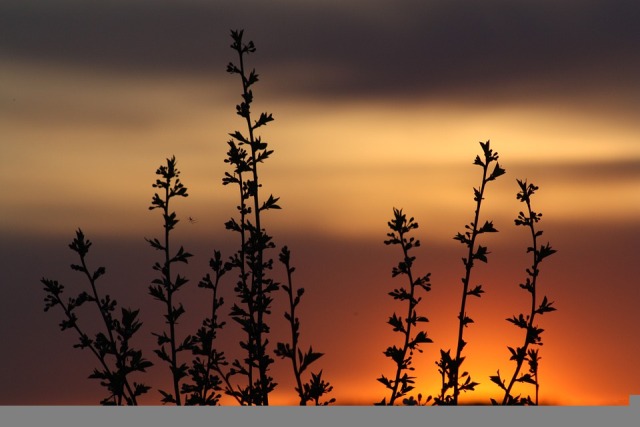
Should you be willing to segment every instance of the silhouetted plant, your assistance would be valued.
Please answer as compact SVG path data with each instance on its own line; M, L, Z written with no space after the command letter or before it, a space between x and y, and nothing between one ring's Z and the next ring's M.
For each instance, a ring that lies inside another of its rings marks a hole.
M538 375L538 367L539 361L538 350L529 348L533 345L542 345L541 334L543 330L534 325L534 320L537 314L541 315L556 310L545 295L539 305L537 298L537 288L540 263L546 258L556 252L549 244L539 246L537 238L543 235L543 230L536 230L535 224L540 221L542 214L533 211L531 207L531 196L537 191L538 187L525 181L517 180L520 189L516 198L527 205L527 213L520 211L514 225L528 227L531 233L532 245L527 248L527 252L532 254L532 267L526 269L527 276L525 283L518 285L531 294L531 309L528 315L521 314L505 319L521 329L525 329L525 338L522 347L507 347L511 355L510 359L516 362L515 370L507 385L501 377L498 369L497 376L490 376L491 381L498 385L505 392L501 405L537 405L539 388ZM530 397L512 396L512 390L515 382L535 385L535 401ZM528 362L530 372L519 375L524 361ZM491 399L493 404L497 404L497 400Z
M191 255L182 248L172 252L170 233L179 222L175 212L170 212L170 201L175 197L188 197L187 189L180 181L174 156L156 170L158 177L152 186L164 194L154 194L149 209L161 209L164 223L164 239L145 239L154 248L163 253L163 261L154 263L153 269L160 273L149 287L149 294L164 304L167 312L163 315L169 330L153 334L157 340L156 355L169 365L173 388L171 392L160 390L163 403L183 404L196 405L217 405L224 391L242 405L269 405L269 395L277 385L269 373L273 360L268 349L270 329L266 317L271 314L272 295L281 286L267 275L274 263L266 252L276 247L262 225L262 212L272 209L281 209L275 196L261 198L258 166L274 153L255 131L273 120L272 114L261 113L256 121L252 115L253 86L259 79L254 69L248 73L244 62L247 55L256 51L253 42L243 43L243 31L231 31L232 48L238 55L238 64L228 63L227 72L239 75L242 86L242 100L236 107L236 111L246 124L246 130L230 133L226 162L233 168L222 179L223 185L236 184L239 192L238 217L225 222L225 228L239 234L240 246L225 264L218 250L209 262L215 277L208 273L197 286L211 291L210 317L206 317L194 336L188 335L181 341L177 338L176 327L185 310L174 294L189 281L171 269L174 263L187 263ZM92 293L82 292L66 301L62 299L64 287L56 281L43 278L41 282L45 287L45 311L59 305L66 316L60 324L60 330L75 329L80 339L75 348L88 348L101 364L89 377L97 379L110 393L101 404L136 405L138 397L147 392L151 387L130 381L130 374L146 371L152 364L130 345L131 338L142 326L138 319L139 310L121 309L121 319L115 319L116 301L98 294L96 282L105 272L104 266L91 273L84 260L92 243L78 230L70 248L80 256L80 264L70 266L88 277ZM419 225L395 207L386 245L401 245L403 258L392 270L392 277L407 275L408 285L389 292L392 299L407 303L407 316L402 318L394 312L387 322L395 332L402 334L402 346L389 346L384 353L396 364L395 374L390 379L382 375L378 380L391 392L379 404L393 406L400 397L405 405L426 405L432 398L405 396L414 389L415 377L411 376L414 351L423 352L419 345L433 342L424 331L416 331L418 323L428 322L427 317L417 315L416 307L423 297L417 296L418 288L427 293L431 289L430 273L415 279L412 268L415 258L409 252L421 242L407 235ZM482 297L482 284L471 286L471 275L476 260L487 263L488 248L476 243L480 234L497 232L491 220L480 224L480 212L486 185L505 173L488 142L480 142L484 157L476 156L474 163L483 169L481 186L474 189L475 217L454 239L467 247L468 253L462 260L465 267L455 355L441 349L438 366L442 384L440 394L433 399L435 405L456 405L461 392L472 391L477 385L466 372L459 373L465 358L462 353L467 343L464 339L464 330L473 320L466 313L467 296ZM521 190L516 197L527 205L528 214L520 212L515 224L530 227L533 241L527 252L533 252L533 263L525 283L520 286L532 294L531 313L506 320L527 331L524 345L515 349L508 347L517 366L508 384L498 375L489 378L505 392L502 404L537 404L539 387L538 374L539 354L530 346L542 344L540 335L544 331L533 324L535 315L556 310L545 296L538 305L536 289L540 261L556 252L548 245L538 246L537 238L543 234L534 227L542 215L531 210L530 198L538 188L518 179ZM282 286L288 297L289 309L284 315L290 326L291 343L277 343L274 354L291 362L300 404L328 405L336 399L320 400L334 389L322 376L322 371L310 373L310 379L303 383L302 374L323 355L310 347L305 354L299 349L300 321L295 313L305 289L293 287L289 250L285 245L278 258L287 270L287 283ZM218 331L225 325L218 314L225 301L219 295L221 278L231 269L238 272L234 291L238 300L230 309L230 317L240 325L244 336L239 343L246 356L229 362L216 345ZM104 323L106 332L97 332L92 339L78 324L77 308L88 302L95 302ZM534 384L536 388L535 400L512 395L515 382ZM178 360L178 354L189 350L194 357L190 367ZM524 361L528 361L529 373L520 374ZM241 377L240 384L233 384L236 376ZM187 376L191 381L180 382Z
M211 315L203 320L202 325L192 338L190 350L195 357L191 367L188 371L192 381L191 385L182 383L182 393L186 395L185 404L190 405L217 405L222 396L219 392L223 390L222 384L224 380L230 386L228 375L223 372L222 368L228 365L225 355L214 346L218 330L224 328L225 322L218 319L218 311L224 303L223 298L218 296L218 289L221 277L226 273L227 267L222 261L220 251L214 251L214 257L210 259L210 266L215 275L213 281L209 273L199 282L198 287L211 290Z
M432 397L433 396L428 396L424 401L422 400L423 396L420 392L417 396L417 401L414 396L410 396L409 398L404 398L403 401L403 405L408 406L427 406L430 401L431 401Z
M277 386L267 372L274 361L267 350L270 329L265 318L270 312L270 307L273 299L270 294L278 289L278 284L266 275L266 271L272 268L273 260L265 257L265 250L276 247L262 226L261 213L267 210L280 208L277 204L278 199L270 195L262 204L259 189L258 164L269 158L273 151L267 149L267 143L255 134L256 129L269 123L273 118L271 114L261 113L255 123L252 118L251 107L253 100L252 86L258 81L258 74L253 70L247 74L244 62L245 56L256 51L253 42L243 43L243 31L231 31L233 41L231 48L238 53L238 64L228 63L227 72L240 75L242 86L242 102L236 106L237 114L245 120L247 129L245 134L239 131L230 134L228 157L225 161L233 167L233 174L226 172L222 184L237 184L240 192L240 203L238 207L240 222L232 219L226 223L226 228L240 234L241 244L239 251L231 257L230 266L239 269L239 279L235 288L240 304L234 304L231 311L231 318L240 324L247 336L246 341L241 341L240 345L247 353L247 357L242 361L236 359L232 364L231 375L241 374L247 377L247 386L226 390L244 404L251 405L268 405L268 395ZM253 374L257 369L257 379Z
M478 154L474 161L474 165L482 166L483 172L480 188L474 188L474 198L476 205L474 219L470 224L466 225L464 234L459 233L453 238L468 247L468 254L462 261L465 267L465 275L462 279L463 288L460 311L458 316L459 324L455 357L451 357L449 349L445 353L442 349L440 361L436 362L442 379L441 394L434 399L436 405L457 405L460 392L473 391L478 383L472 381L471 377L467 372L459 373L460 368L466 357L462 357L462 352L467 343L463 338L464 328L474 321L468 316L466 310L467 296L481 297L484 292L480 284L470 288L471 274L475 260L487 263L488 248L481 245L476 245L477 236L484 233L497 232L493 225L492 221L487 221L481 226L479 226L481 205L487 183L494 180L506 172L498 163L498 153L493 151L490 147L490 140L485 143L480 142L483 152L483 160ZM489 173L490 165L495 162L493 169ZM448 394L449 389L453 389L452 394Z
M285 312L284 317L289 322L291 329L291 344L279 342L276 347L275 354L284 359L290 359L292 363L292 367L296 383L295 389L298 394L300 400L299 405L307 405L307 402L313 402L317 406L324 406L336 401L333 398L325 402L320 402L321 397L325 394L330 392L334 389L329 383L322 380L322 370L317 374L311 372L311 380L306 383L302 383L302 374L309 366L323 355L324 353L314 352L310 345L308 352L304 353L299 349L298 343L300 332L300 324L299 319L296 315L296 308L299 304L302 296L304 293L304 288L298 288L295 292L295 297L292 279L292 274L296 269L290 266L290 251L286 245L281 250L279 257L280 262L285 266L287 273L287 284L283 284L282 287L288 295L289 308L290 312Z
M187 364L178 362L178 353L190 349L192 337L188 336L179 344L176 335L176 326L179 319L185 312L182 303L177 304L173 295L189 281L178 273L174 279L171 266L177 262L188 263L188 258L192 256L181 246L174 255L171 250L170 239L170 233L179 222L175 212L170 212L170 201L175 197L188 197L187 189L180 181L179 177L180 173L176 166L176 161L174 156L167 160L167 164L159 167L155 173L161 177L152 186L161 190L162 196L155 192L149 210L161 209L164 223L164 241L162 242L157 239L146 239L152 247L163 252L164 258L163 263L157 262L153 265L153 269L160 272L160 278L154 279L149 287L149 294L166 305L166 313L164 317L170 330L152 334L156 336L159 349L153 350L158 357L169 364L173 382L173 393L162 390L158 390L163 396L162 402L181 405L180 386L180 380L187 375Z
M412 248L420 246L420 241L412 237L407 236L413 229L417 229L418 225L412 216L408 221L403 211L393 208L394 218L387 223L392 232L386 234L390 239L383 241L387 245L400 245L403 253L403 259L392 270L392 277L407 275L408 286L395 289L388 294L395 300L407 302L407 317L403 319L394 312L387 323L392 326L394 332L400 332L403 336L403 343L401 347L393 346L388 347L384 354L396 363L396 370L393 380L382 375L378 380L392 391L387 404L386 396L378 405L394 405L395 400L406 395L410 391L414 389L415 377L408 375L407 371L414 371L412 364L413 351L423 352L418 345L433 342L424 331L419 331L412 337L412 328L423 322L428 322L427 317L417 315L416 306L423 299L415 294L419 287L426 292L431 291L430 273L414 279L412 268L415 257L408 254ZM414 400L404 402L412 405Z
M64 286L57 281L43 278L41 281L46 293L44 310L47 311L53 307L60 306L66 318L59 325L61 330L74 329L79 337L79 342L72 347L83 349L88 348L99 361L101 367L95 368L89 378L98 379L101 385L107 388L110 394L99 403L103 405L137 405L137 397L147 392L151 387L128 380L131 374L137 372L145 372L147 368L152 366L151 362L143 358L142 352L130 346L131 339L143 324L138 321L139 310L121 309L121 320L113 318L118 303L107 294L101 298L95 282L106 272L105 267L100 267L91 273L86 262L86 257L92 244L78 228L75 238L69 246L80 257L80 264L72 264L70 268L86 275L92 292L81 291L75 298L70 298L65 302L62 298ZM95 302L107 332L96 332L93 340L78 324L77 308L88 302Z

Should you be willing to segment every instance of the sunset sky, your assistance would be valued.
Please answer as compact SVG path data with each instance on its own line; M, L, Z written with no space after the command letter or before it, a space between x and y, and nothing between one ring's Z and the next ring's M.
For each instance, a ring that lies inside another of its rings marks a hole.
M559 252L543 262L538 285L559 310L539 318L544 345L540 349L541 403L565 405L627 405L629 394L640 394L640 355L638 308L640 300L640 3L634 0L404 0L272 0L268 1L164 0L1 0L0 5L0 285L0 405L97 404L105 393L96 380L86 379L96 364L91 353L71 348L78 338L58 330L61 312L43 312L42 277L60 280L70 290L87 285L68 265L77 261L67 246L79 226L94 244L88 259L94 269L104 264L108 272L98 283L122 305L140 309L144 325L135 342L156 365L141 380L154 387L143 402L159 404L158 388L168 388L166 365L155 357L153 333L162 329L161 306L146 293L158 255L142 238L162 236L160 212L149 210L156 168L174 154L190 196L173 204L180 219L173 239L195 255L181 272L191 280L181 296L187 312L178 334L193 333L207 310L205 292L196 287L215 248L230 256L237 247L236 235L224 229L224 222L236 214L237 190L222 186L228 135L244 125L234 111L242 90L237 77L225 73L227 63L235 59L228 30L242 28L258 49L248 60L262 79L254 88L254 110L272 112L275 119L261 134L275 152L261 167L262 192L280 197L281 211L268 211L263 223L278 247L290 246L295 284L306 289L300 308L302 346L326 353L314 366L333 384L337 404L373 404L389 394L375 378L393 375L394 365L382 352L401 338L385 323L391 314L405 312L386 293L406 283L390 275L401 256L400 247L383 245L394 206L418 221L415 272L431 274L433 288L417 309L431 320L424 327L432 341L414 361L418 393L437 394L440 384L436 366L440 349L454 349L465 248L453 239L474 216L473 187L479 185L481 169L472 164L482 141L490 140L508 174L489 184L480 220L492 220L500 232L480 239L490 250L489 262L475 269L472 281L484 284L485 296L469 301L465 370L481 385L460 400L485 403L501 395L488 376L513 371L506 346L521 346L522 333L504 319L528 310L529 295L518 287L530 265L528 232L513 221L523 206L516 199L518 177L541 187L533 199L533 209L542 213L543 243L549 242ZM289 364L278 359L272 371L278 385L270 400L276 404L296 404ZM282 292L271 317L273 343L287 338ZM229 357L238 356L238 329L230 324L219 337ZM227 313L233 303L234 276L223 282ZM273 278L284 280L284 269L276 262Z

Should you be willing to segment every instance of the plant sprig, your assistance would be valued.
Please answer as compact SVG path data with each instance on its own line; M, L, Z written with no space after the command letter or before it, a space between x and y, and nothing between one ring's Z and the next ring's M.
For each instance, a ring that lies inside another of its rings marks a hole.
M194 357L191 367L188 371L193 383L188 384L182 383L182 393L186 395L185 404L190 405L218 405L221 397L220 393L223 389L223 381L229 387L229 376L222 371L228 364L224 353L216 348L216 340L218 331L224 327L226 322L219 320L218 312L225 300L219 296L219 286L221 278L228 270L229 266L222 262L222 257L220 251L214 251L214 255L210 260L209 264L215 275L213 281L209 273L199 282L198 287L211 290L211 316L204 319L201 326L193 337L190 349Z
M304 288L299 288L294 291L292 279L292 274L296 269L290 265L290 251L286 245L281 250L279 257L280 262L284 265L287 272L287 284L282 284L282 289L287 293L290 311L284 313L284 317L289 323L291 331L291 344L279 342L275 350L275 354L283 359L290 359L296 383L295 389L298 394L300 406L306 406L308 402L312 402L317 406L325 406L335 402L335 397L321 403L322 396L332 391L333 387L322 379L322 370L317 374L312 372L310 382L303 383L302 375L309 366L323 356L323 353L315 352L311 346L305 354L299 349L300 323L299 319L296 315L296 309L299 304L304 293Z
M271 195L265 201L261 201L258 165L268 159L273 152L255 131L273 120L272 114L262 113L254 122L251 109L254 98L252 88L259 79L255 69L247 73L245 66L245 56L256 51L253 41L244 44L242 31L230 31L233 42L231 48L238 54L238 64L228 63L227 72L239 75L242 83L242 102L236 106L236 112L246 123L246 132L236 131L230 134L228 157L225 161L233 167L233 173L226 172L222 184L237 184L240 192L240 204L238 208L241 222L231 219L226 224L226 228L240 234L241 243L240 250L230 258L230 266L239 269L239 279L234 289L240 301L232 306L231 316L241 327L248 337L239 344L248 353L244 361L234 360L229 374L247 376L246 386L239 386L228 392L245 405L269 405L268 395L277 387L269 373L270 366L274 361L268 351L268 336L270 329L265 317L271 313L272 293L278 289L278 284L265 273L272 268L273 260L265 256L265 250L276 247L262 225L262 212L273 209L280 209L277 198ZM257 378L253 373L257 369Z
M526 212L520 211L518 217L514 220L516 226L527 227L530 231L532 243L527 249L527 253L532 253L532 267L525 270L527 275L525 283L518 285L531 295L531 307L528 315L521 314L505 319L520 329L525 329L525 336L523 345L515 348L507 347L511 355L510 360L516 361L516 368L507 384L498 371L496 376L490 376L490 380L501 388L504 392L501 405L538 405L539 393L538 369L540 357L537 350L529 347L542 344L541 334L544 330L538 327L534 322L537 315L541 315L557 310L545 295L540 302L537 293L540 262L557 252L549 244L539 245L538 238L543 235L543 230L536 230L536 224L541 220L542 214L532 210L531 203L531 197L539 188L534 185L518 179L517 182L520 188L516 198L527 206ZM514 396L512 392L515 383L527 383L535 386L535 398L533 399L529 396L524 397L520 395ZM520 375L522 365L526 360L530 368L528 373ZM494 405L498 403L495 399L490 399Z
M474 321L466 312L467 296L474 296L480 298L484 291L480 283L471 288L471 275L476 260L487 263L489 253L487 246L477 245L476 239L481 234L498 232L491 221L486 221L480 226L480 212L487 184L501 176L506 172L498 162L499 155L490 148L490 141L480 143L483 153L483 159L477 154L473 164L481 167L483 171L481 185L477 188L473 188L476 207L473 221L465 226L466 231L458 234L453 238L468 248L468 255L462 259L465 269L465 276L461 278L463 286L460 311L458 317L459 323L455 356L451 357L450 351L441 351L441 358L437 364L442 380L441 394L435 398L435 404L442 405L457 405L460 393L474 390L478 383L473 381L467 372L460 373L460 368L465 359L461 354L467 343L464 339L464 329ZM448 394L449 389L452 389L452 394Z
M99 362L101 368L95 368L89 378L100 380L100 384L109 390L109 395L99 402L103 405L137 405L137 398L149 391L150 387L142 383L130 382L130 375L137 372L143 373L154 364L143 357L142 351L131 347L130 341L143 324L138 320L139 310L134 310L122 308L120 320L113 317L118 303L107 294L103 298L98 291L97 280L106 273L105 267L100 267L91 273L86 261L92 242L86 239L82 230L78 228L75 238L69 246L80 257L80 264L72 264L71 268L85 275L90 285L90 293L83 291L76 296L63 300L64 286L57 281L44 278L40 281L44 285L45 297L45 312L56 306L60 307L66 317L59 325L61 332L71 328L78 334L79 342L72 347L82 349L89 349ZM103 322L105 332L96 332L93 339L80 326L76 309L84 304L94 302Z
M176 160L174 156L167 159L167 165L161 165L155 172L160 176L152 186L159 189L163 194L154 193L149 210L160 209L162 213L164 233L163 243L156 239L145 239L153 248L163 252L164 256L163 262L155 262L152 268L160 273L160 277L153 280L149 288L149 293L152 297L165 305L166 311L164 317L169 328L168 332L152 333L157 339L158 349L154 350L157 356L168 364L172 375L173 393L161 389L162 403L174 403L178 405L182 405L180 380L187 376L188 365L178 362L178 353L189 350L193 339L189 334L179 343L177 339L176 326L180 318L185 312L182 303L176 304L174 296L189 280L179 274L173 277L172 266L177 263L188 263L188 258L193 255L185 251L181 245L176 253L171 252L170 233L179 222L175 212L170 212L170 201L176 197L188 197L187 189L179 179L180 172L176 167Z
M383 242L387 245L400 245L403 253L403 259L392 270L392 277L403 275L407 276L408 287L399 287L388 294L395 300L407 303L407 316L403 318L394 313L389 319L387 323L392 326L394 332L400 332L403 336L403 343L401 347L389 346L383 354L393 360L396 365L396 371L392 379L383 375L377 380L392 392L388 401L384 398L378 405L394 405L396 399L404 396L414 389L415 378L404 371L414 371L412 364L413 351L423 352L419 347L422 344L433 342L422 329L412 336L412 328L417 327L418 323L428 322L427 317L417 315L416 307L422 298L416 295L418 288L425 292L431 291L430 273L414 279L413 264L416 258L409 253L411 249L420 246L420 241L407 235L418 226L413 217L407 220L406 215L400 210L393 208L394 217L387 224L392 231L386 235L390 238Z

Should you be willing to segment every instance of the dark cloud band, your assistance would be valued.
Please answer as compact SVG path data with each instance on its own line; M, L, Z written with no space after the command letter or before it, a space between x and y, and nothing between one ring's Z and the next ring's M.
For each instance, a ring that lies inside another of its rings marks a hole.
M632 77L640 68L637 47L640 43L640 3L631 0L549 1L444 1L362 2L363 8L311 5L307 2L176 2L139 0L130 2L64 2L33 7L32 2L5 2L0 8L0 50L5 58L31 58L129 71L209 74L222 73L230 54L228 47L228 29L244 27L258 45L261 65L283 74L291 64L302 65L308 72L294 88L321 95L414 94L483 90L520 82L554 82L552 89L581 75L598 82ZM328 68L338 71L330 82L313 73Z

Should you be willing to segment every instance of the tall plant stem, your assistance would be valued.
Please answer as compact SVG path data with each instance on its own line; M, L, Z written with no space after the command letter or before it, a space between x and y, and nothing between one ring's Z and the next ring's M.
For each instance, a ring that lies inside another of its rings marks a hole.
M523 345L515 349L508 347L511 354L511 360L515 360L516 366L507 386L501 378L499 371L497 375L489 378L504 390L503 405L520 404L538 404L539 387L538 376L538 364L539 358L537 349L531 349L531 345L542 345L541 334L543 330L537 327L534 322L538 315L557 310L553 306L553 302L549 302L546 296L538 301L538 288L539 266L543 259L557 252L548 244L540 246L537 238L544 233L540 230L536 230L535 224L540 221L542 214L534 212L531 207L531 197L539 187L525 181L517 180L521 190L516 197L527 205L527 213L520 212L514 224L528 227L531 237L531 244L526 251L532 253L532 266L526 270L527 276L525 283L519 286L531 294L531 307L528 315L521 314L505 320L526 331ZM513 397L511 393L516 382L534 384L536 389L535 402L532 402L529 396L525 398ZM529 373L520 374L523 365L526 360L529 364ZM492 398L492 403L496 403Z
M250 111L248 111L245 118L249 135L249 140L251 148L253 184L254 188L252 193L255 225L258 238L258 242L261 242L262 231L260 218L259 185L257 165L256 146ZM259 362L259 372L262 392L260 405L269 405L268 400L266 371L267 371L266 361L264 357L265 349L262 339L262 335L264 324L264 310L257 309L256 340L257 357ZM256 267L257 265L257 271L253 270L253 285L257 294L259 305L264 298L262 281L263 277L263 251L261 243L258 244ZM245 73L243 53L239 52L240 75L242 76L243 95L245 98L249 96L248 82Z
M402 360L405 360L409 345L411 334L412 322L408 320L413 317L416 305L416 301L414 297L415 291L415 284L413 278L412 270L410 264L407 268L407 276L409 284L410 292L405 334L402 350ZM393 405L398 396L398 388L401 382L400 380L404 366L400 363L397 367L394 383L389 403L390 406ZM402 247L404 259L408 261L409 257L406 245L403 243ZM404 233L402 229L400 229L399 234L400 240L404 243Z
M164 255L164 263L156 262L152 268L160 273L160 278L154 279L149 289L149 293L166 307L166 314L164 314L169 331L159 334L153 333L158 339L159 349L154 350L157 356L168 364L172 375L173 395L162 390L158 390L164 397L162 403L174 403L180 406L182 402L180 390L180 379L187 375L187 365L183 363L178 365L177 354L188 349L193 344L193 337L189 335L178 345L176 337L176 324L185 311L181 303L174 307L174 294L189 281L179 274L173 277L171 265L176 262L188 263L188 259L193 254L187 253L181 245L173 256L171 250L170 232L179 222L175 212L170 212L170 202L173 197L188 197L187 189L180 181L179 177L180 173L176 166L176 161L173 157L167 159L167 166L160 166L155 173L163 178L157 179L153 187L164 189L164 199L156 192L152 199L150 210L161 209L164 223L164 242L162 243L157 239L146 239L154 249L161 250ZM169 351L166 350L165 345L169 346Z
M481 227L479 224L481 208L487 183L494 180L506 172L497 161L500 156L490 148L490 141L480 142L483 152L484 159L477 155L473 164L483 167L482 182L478 188L473 187L476 204L473 221L465 226L466 232L457 234L454 239L467 246L467 257L462 259L465 269L465 274L462 278L463 288L460 310L458 317L459 321L455 356L451 358L449 350L445 351L441 350L441 361L437 362L444 379L446 374L448 381L443 382L441 395L435 400L436 404L457 405L460 393L474 390L478 383L471 381L471 377L465 371L460 376L460 367L465 359L461 354L467 343L463 336L465 327L474 320L466 314L467 297L471 295L480 298L483 292L482 285L476 285L470 290L472 271L476 260L488 263L488 253L487 247L477 244L476 239L479 234L497 232L493 225L492 221L486 221ZM452 387L453 391L452 395L446 395L446 391ZM493 169L489 174L489 165L495 161ZM462 377L466 377L465 382L461 383Z
M453 381L454 379L453 404L458 405L459 389L459 369L462 351L466 344L463 338L464 329L466 325L464 320L466 317L466 305L472 269L474 265L475 241L478 234L478 225L480 214L482 199L483 201L485 187L487 182L488 162L484 162L482 182L479 192L479 197L477 197L475 213L467 258L465 265L465 276L462 281L463 287L459 317L456 354L452 371Z
M102 308L96 285L95 280L90 274L85 260L85 256L81 255L80 257L83 270L91 286L94 300L98 308L108 333L110 344L117 361L116 366L124 366L124 362L119 351L117 351L117 346L113 334L113 323L110 315ZM135 394L132 389L126 376L123 376L122 380L127 392L132 405L137 405L137 400ZM121 405L124 392L117 395L117 404Z
M539 261L536 255L538 250L537 237L533 219L529 224L530 231L532 239L533 257L533 263L532 267L533 275L531 282L531 314L527 326L527 330L530 330L533 326L536 313L537 302L536 295L536 286L538 274L538 267ZM505 405L508 400L512 390L525 359L524 357L516 359L516 368L508 384L502 404ZM531 340L526 336L522 348L522 353L526 354ZM529 199L527 198L526 203L530 219L533 215ZM536 405L538 400L538 389L537 378L536 381Z
M265 275L265 271L272 268L272 260L265 257L264 250L276 247L262 226L261 211L281 208L275 203L279 200L271 195L265 201L261 201L258 165L268 158L274 151L266 149L268 144L255 134L255 130L273 120L272 114L261 113L257 121L252 121L251 106L254 97L250 87L258 81L258 74L253 70L247 74L245 66L244 55L256 51L253 42L243 43L243 31L231 31L234 43L230 46L238 53L238 65L228 64L227 71L232 74L239 74L242 82L242 102L236 106L237 114L243 117L248 133L244 135L238 131L229 135L238 142L238 147L233 140L229 142L231 148L229 152L230 156L226 162L236 166L236 177L226 173L224 183L239 182L238 172L251 172L251 178L241 184L241 196L243 200L252 199L249 207L240 207L244 214L253 214L253 222L247 220L239 227L249 233L245 246L246 263L251 273L251 285L246 287L247 276L243 277L243 281L237 289L247 309L236 306L232 309L232 317L241 324L248 335L247 343L240 343L249 354L245 362L246 367L239 366L234 362L237 371L247 376L250 382L243 393L243 400L255 405L269 405L269 393L277 386L268 375L269 367L273 360L267 351L269 327L266 323L266 317L270 312L271 297L270 293L278 289L279 285ZM233 220L229 223L232 230L238 231L238 225ZM257 368L258 376L254 381L251 377L253 368ZM250 145L250 153L240 148L245 145ZM235 265L241 262L237 259Z
M289 264L288 250L285 265L287 272L287 281L288 285L286 289L288 296L290 309L289 318L292 339L291 350L292 358L291 356L292 367L296 381L298 394L299 394L301 406L306 406L306 401L304 395L304 391L301 377L301 373L297 357L298 351L298 335L299 333L296 327L296 311L295 311L297 304L294 300L293 291L292 274L293 270Z
M392 392L387 404L386 397L378 405L393 405L398 398L405 396L414 389L415 377L407 375L406 371L413 371L412 360L414 351L423 352L418 348L420 344L433 342L427 336L425 331L420 331L412 337L413 327L422 322L429 322L426 317L417 315L416 308L421 299L415 296L417 287L421 288L426 292L430 291L430 274L414 279L412 267L416 258L408 253L411 249L420 246L420 241L412 237L407 237L411 230L419 228L413 217L407 220L406 215L401 210L393 208L394 216L387 224L392 231L386 234L390 238L384 241L385 245L392 245L396 244L402 247L402 260L392 270L392 277L406 274L409 287L400 287L387 294L394 299L407 305L407 314L405 318L398 316L394 312L387 322L392 327L394 332L398 332L403 335L401 348L394 345L388 347L384 353L388 357L393 361L396 367L393 379L388 379L383 375L377 380ZM412 397L403 401L407 405L416 400Z
M170 343L171 355L171 366L173 386L175 395L176 405L181 406L181 401L179 379L176 374L177 370L177 357L175 333L175 322L171 320L174 318L173 308L173 290L171 282L171 268L170 245L170 228L165 224L164 240L165 256L165 272L167 283L167 306L169 322ZM169 216L170 192L170 183L165 188L165 202L163 211L165 219Z

